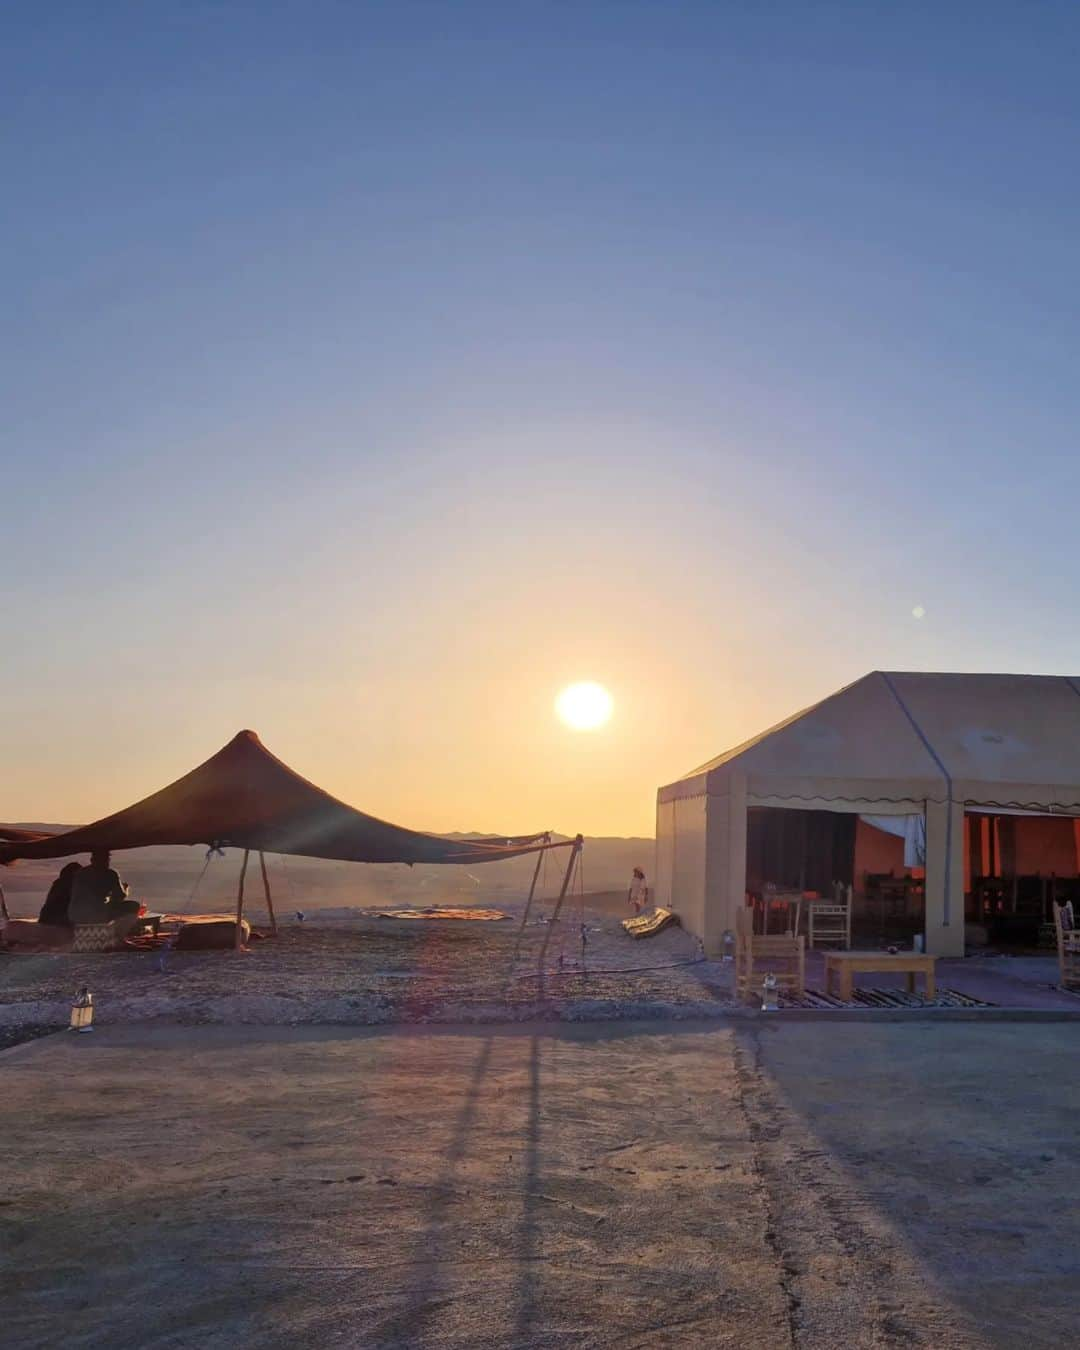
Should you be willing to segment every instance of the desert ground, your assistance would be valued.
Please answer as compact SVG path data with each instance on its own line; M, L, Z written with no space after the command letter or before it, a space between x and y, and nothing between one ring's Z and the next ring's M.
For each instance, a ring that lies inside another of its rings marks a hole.
M546 1013L577 1016L692 1015L730 1004L725 984L731 972L720 963L699 961L697 943L678 927L639 943L627 938L615 915L576 909L553 929L546 921L550 906L525 928L518 948L520 906L510 906L512 917L499 921L396 920L367 915L344 919L283 920L277 937L254 938L247 951L181 952L157 949L88 955L0 953L0 1025L61 1025L66 1022L73 992L84 984L92 990L99 1022L127 1023L164 1017L185 1022L378 1024L390 1022L522 1020ZM581 973L581 926L586 928L586 973ZM537 974L546 940L543 989Z
M1077 1271L1075 1080L1068 1072L1080 1000L1051 988L1057 966L1047 957L941 963L940 980L997 1006L987 1009L936 1007L899 1015L851 1008L808 1022L800 1009L765 1016L734 1004L729 963L702 959L696 940L677 927L639 943L622 933L623 895L576 896L553 927L551 898L539 901L518 943L521 895L506 894L503 922L384 919L372 912L282 914L278 936L253 939L246 953L149 950L96 955L0 953L0 1048L0 1121L6 1157L0 1197L0 1285L7 1347L386 1347L465 1348L730 1346L750 1350L928 1346L935 1349L1065 1346ZM61 1031L75 987L94 990L97 1029L86 1038ZM821 954L813 956L808 982L821 986Z
M122 1027L30 1041L0 1056L5 1164L2 1255L6 1346L164 1350L187 1346L544 1347L929 1347L1058 1347L1072 1343L1080 1220L1073 1202L1080 1176L1071 1024L773 1025L769 1027L604 1025L477 1030L193 1027Z
M254 937L247 951L183 952L155 949L86 955L0 951L0 1045L32 1030L64 1026L75 990L87 985L95 998L95 1019L103 1025L126 1025L164 1019L187 1024L272 1025L491 1024L537 1020L670 1019L727 1016L736 1010L731 962L703 959L694 937L676 926L640 942L630 939L621 928L626 899L613 892L569 904L557 925L551 925L552 901L538 903L523 930L521 898L503 903L507 918L497 922L382 918L369 911L335 919L318 910L301 924L291 913L283 914L277 936ZM1020 958L992 957L938 962L939 1004L966 998L990 1006L984 1015L1005 1009L1080 1019L1080 996L1057 989L1057 960L1049 955ZM861 975L856 994L904 985L901 975ZM813 998L825 988L822 953L807 956L807 984ZM937 1007L941 1015L964 1014L964 1007ZM544 980L537 978L545 942Z

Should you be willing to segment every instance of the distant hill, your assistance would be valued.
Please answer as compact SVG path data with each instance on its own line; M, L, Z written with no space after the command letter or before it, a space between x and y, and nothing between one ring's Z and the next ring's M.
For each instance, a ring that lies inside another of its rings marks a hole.
M536 860L532 855L468 868L456 865L359 864L267 855L267 867L276 904L282 911L353 906L429 904L517 898L526 892ZM135 895L153 907L185 910L221 908L234 901L242 851L235 848L207 862L204 847L161 846L115 853L113 861ZM655 844L651 838L586 837L582 863L582 886L587 893L625 889L634 866L641 866L651 876ZM27 914L38 907L62 862L35 860L0 869L0 877L12 914ZM567 854L559 849L548 855L542 865L540 896L557 894ZM252 904L261 909L262 885L258 868L249 868L247 885ZM73 827L54 824L17 822L19 828L58 832ZM492 837L481 832L456 832L451 838Z

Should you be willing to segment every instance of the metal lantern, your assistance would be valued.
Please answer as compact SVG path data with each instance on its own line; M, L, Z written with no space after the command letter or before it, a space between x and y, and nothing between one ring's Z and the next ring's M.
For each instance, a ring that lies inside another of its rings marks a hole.
M774 1011L778 1010L777 981L775 974L769 972L764 975L761 992L761 1005L763 1011Z
M93 998L87 987L83 987L77 994L71 1008L70 1030L78 1032L91 1032L93 1016Z

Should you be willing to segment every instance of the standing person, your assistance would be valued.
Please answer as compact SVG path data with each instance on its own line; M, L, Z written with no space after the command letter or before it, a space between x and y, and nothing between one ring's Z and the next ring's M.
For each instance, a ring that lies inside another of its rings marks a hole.
M72 927L69 912L75 875L81 870L80 863L73 861L64 866L51 885L37 920L38 924L66 927Z
M117 921L117 937L123 937L132 926L140 908L138 901L128 899L128 888L110 865L110 852L104 849L92 851L89 865L80 869L74 876L69 914L72 925L89 925Z
M645 875L642 869L635 866L628 892L628 902L634 909L635 916L640 915L647 906L649 893Z

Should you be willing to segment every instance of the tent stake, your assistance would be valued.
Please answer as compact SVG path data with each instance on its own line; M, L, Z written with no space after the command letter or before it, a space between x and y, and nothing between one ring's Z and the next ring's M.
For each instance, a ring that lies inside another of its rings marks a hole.
M249 850L245 849L244 851L238 886L235 937L235 949L238 953L242 947L242 930L241 926L243 917L244 887L245 876L249 857Z
M275 936L277 935L277 928L272 899L270 886L265 861L264 853L260 850L259 855L260 864L268 912L272 931Z
M543 940L538 961L538 986L542 993L544 981L544 965L548 946L568 890L573 870L583 846L583 836L579 834L574 840L558 899Z

